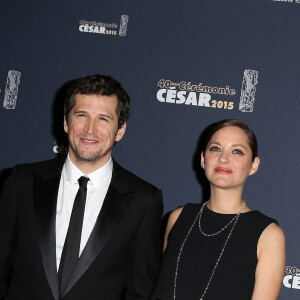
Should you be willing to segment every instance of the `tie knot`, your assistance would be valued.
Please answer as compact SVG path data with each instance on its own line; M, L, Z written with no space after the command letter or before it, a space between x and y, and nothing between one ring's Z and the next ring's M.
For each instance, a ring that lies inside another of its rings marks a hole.
M87 183L89 180L89 178L84 176L81 176L78 180L79 186L80 188L84 187L82 188L87 188Z

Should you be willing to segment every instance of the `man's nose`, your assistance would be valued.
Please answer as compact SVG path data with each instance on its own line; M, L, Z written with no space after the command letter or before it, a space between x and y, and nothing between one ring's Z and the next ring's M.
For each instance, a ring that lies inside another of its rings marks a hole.
M95 134L96 132L96 124L95 120L89 119L86 124L85 129L86 133L90 135Z

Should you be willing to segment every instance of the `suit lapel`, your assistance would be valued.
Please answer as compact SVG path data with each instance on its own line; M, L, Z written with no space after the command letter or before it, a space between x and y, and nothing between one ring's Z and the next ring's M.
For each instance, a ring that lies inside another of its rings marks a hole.
M95 225L90 236L88 241L81 255L77 265L74 271L71 276L69 281L63 294L63 296L67 294L80 278L87 270L91 265L102 250L111 236L121 217L125 211L131 201L132 193L119 193L113 182L114 177L113 175L112 181L109 188L106 196L101 210L99 214Z
M49 177L49 170L47 170L46 177L41 175L42 171L34 175L34 184L33 189L34 193L33 197L34 201L34 207L36 222L39 238L39 242L42 260L47 279L49 283L53 296L55 300L59 300L59 293L56 263L56 234L55 230L56 220L56 205L62 164L57 168L55 168L55 172L51 172ZM53 161L52 164L50 171L53 169ZM54 163L54 165L58 165Z

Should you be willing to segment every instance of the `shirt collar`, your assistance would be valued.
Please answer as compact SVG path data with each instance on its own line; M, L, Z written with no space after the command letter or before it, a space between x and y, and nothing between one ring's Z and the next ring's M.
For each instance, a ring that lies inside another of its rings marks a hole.
M87 174L85 174L78 169L72 162L70 159L69 154L68 155L65 164L65 166L66 178L74 184L78 184L78 179L82 176L87 176L90 180L88 184L92 183L97 189L105 179L112 175L113 163L111 156L108 161L105 165L91 173Z

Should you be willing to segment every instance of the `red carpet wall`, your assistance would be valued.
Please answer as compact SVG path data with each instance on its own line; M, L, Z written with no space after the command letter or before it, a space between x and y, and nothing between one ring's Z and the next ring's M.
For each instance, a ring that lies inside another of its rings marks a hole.
M116 1L83 0L47 1L30 0L26 1L5 1L0 4L0 104L0 122L1 149L0 168L2 181L16 163L38 161L55 157L62 140L62 102L67 84L78 77L99 73L113 76L120 81L131 96L132 112L124 139L114 147L114 157L119 163L163 190L166 213L188 202L201 203L206 196L201 178L199 162L199 147L201 143L201 133L210 124L223 118L237 118L249 124L257 135L261 162L259 172L250 178L246 184L244 198L249 206L277 219L287 236L287 269L279 299L300 300L300 197L300 5L299 0L188 0Z

